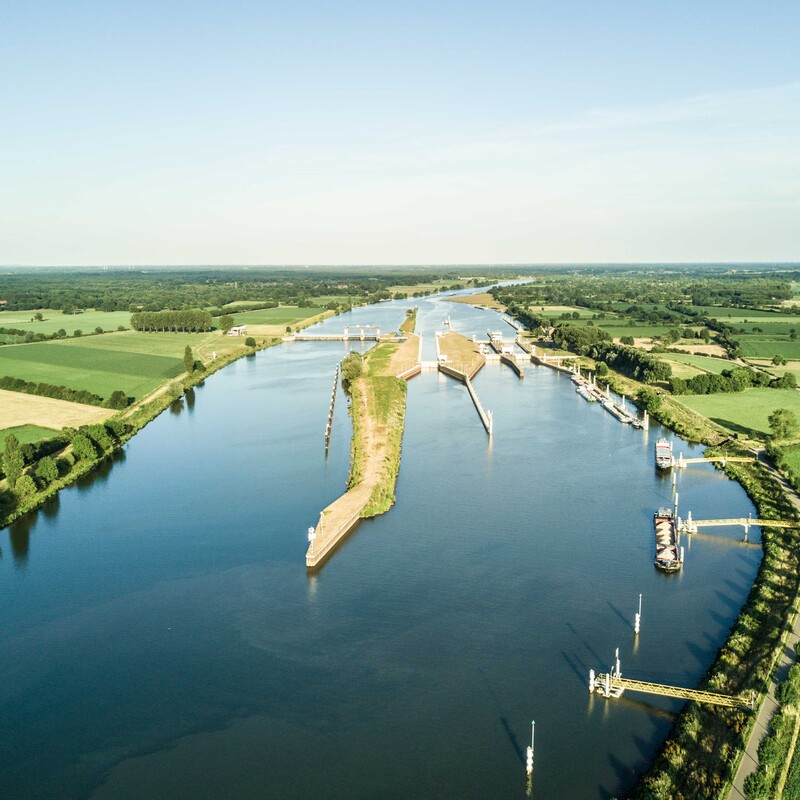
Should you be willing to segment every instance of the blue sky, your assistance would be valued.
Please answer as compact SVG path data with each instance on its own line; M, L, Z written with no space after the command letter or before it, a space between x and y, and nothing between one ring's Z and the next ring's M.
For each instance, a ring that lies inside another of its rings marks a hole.
M800 5L796 2L392 2L43 2L7 4L0 19L0 109L0 264L332 264L665 261L786 261L800 259Z

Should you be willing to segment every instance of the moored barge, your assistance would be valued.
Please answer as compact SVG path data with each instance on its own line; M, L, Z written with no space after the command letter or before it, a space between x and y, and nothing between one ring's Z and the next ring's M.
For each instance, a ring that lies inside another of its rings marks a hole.
M679 542L679 536L672 511L661 507L654 515L655 545L655 567L665 572L677 572L682 568L683 554Z

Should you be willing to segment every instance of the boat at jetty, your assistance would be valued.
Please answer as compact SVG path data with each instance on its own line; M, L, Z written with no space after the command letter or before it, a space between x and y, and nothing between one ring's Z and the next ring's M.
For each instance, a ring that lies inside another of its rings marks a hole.
M661 507L654 515L655 545L655 567L666 572L676 572L682 568L682 549L679 545L679 535L675 523L673 511Z
M658 469L670 469L673 465L672 443L664 437L657 439L655 446L655 464Z
M586 386L582 385L578 385L576 388L576 392L584 399L588 402L596 402L596 398L590 393Z

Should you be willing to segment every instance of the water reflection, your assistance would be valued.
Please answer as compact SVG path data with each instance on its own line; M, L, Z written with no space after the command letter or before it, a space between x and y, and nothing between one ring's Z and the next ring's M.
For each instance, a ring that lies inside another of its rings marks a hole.
M186 390L184 397L187 409L191 413L194 409L196 401L196 394L194 388L190 388Z
M38 511L33 511L11 524L9 528L9 538L15 565L17 568L25 568L28 564L31 531L35 524L38 515Z
M48 519L55 519L58 515L60 507L60 494L58 493L47 499L40 509L44 517Z
M74 485L75 485L79 493L85 493L90 490L93 486L106 483L115 464L121 464L125 462L126 458L125 448L124 447L117 450L99 462L92 470L78 478Z

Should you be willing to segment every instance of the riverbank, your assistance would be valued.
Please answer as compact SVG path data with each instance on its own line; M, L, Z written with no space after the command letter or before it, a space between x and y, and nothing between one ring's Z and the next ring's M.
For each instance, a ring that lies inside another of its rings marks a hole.
M241 351L231 351L212 360L199 369L178 376L115 416L101 424L80 427L70 438L65 436L57 447L45 447L40 458L25 467L19 481L28 476L27 491L23 493L13 492L6 479L0 481L0 530L20 517L38 508L59 492L93 470L122 447L150 422L185 394L207 378L240 358L251 356L258 351L280 343L281 339L269 338L258 341L255 347L249 347ZM60 474L41 488L33 476L38 475L40 462L45 458L52 458ZM88 434L91 447L84 452L95 456L75 454L73 446L74 438Z
M763 558L750 592L730 633L698 687L733 694L752 691L757 695L757 708L763 703L769 689L772 671L783 650L786 625L793 616L799 592L800 551L795 530L764 528L762 532ZM683 708L656 756L628 797L632 800L671 800L675 798L726 798L756 721L756 714L740 710L709 706L689 702ZM656 420L685 438L709 445L708 454L753 455L743 442L732 442L719 426L674 401L668 393L610 371L602 379L617 393L633 397ZM798 519L797 511L778 482L764 464L727 463L723 470L746 490L761 519ZM585 358L583 366L594 370L595 363Z

